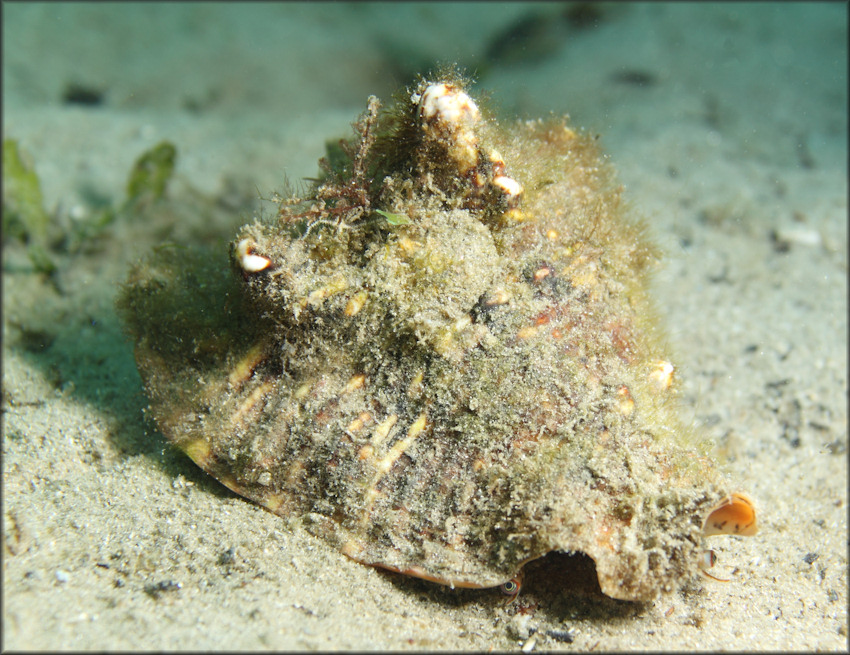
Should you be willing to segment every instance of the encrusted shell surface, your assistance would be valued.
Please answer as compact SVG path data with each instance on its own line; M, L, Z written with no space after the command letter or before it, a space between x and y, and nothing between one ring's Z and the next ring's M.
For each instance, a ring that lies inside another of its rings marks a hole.
M551 551L582 552L594 559L602 592L620 599L647 599L676 588L700 570L704 522L732 491L675 412L675 381L646 296L646 277L655 255L638 225L622 217L619 194L591 138L577 134L562 120L523 122L502 128L483 116L456 78L421 83L390 112L380 112L373 98L341 165L330 166L310 197L282 201L277 216L242 228L230 255L164 250L134 269L119 304L136 342L136 356L154 418L165 436L223 484L281 515L304 517L311 530L355 560L455 586L494 587L515 577L525 563Z

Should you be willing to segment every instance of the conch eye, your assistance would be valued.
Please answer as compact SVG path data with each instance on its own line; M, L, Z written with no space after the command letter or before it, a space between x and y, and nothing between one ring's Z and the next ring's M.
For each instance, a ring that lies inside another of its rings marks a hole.
M700 565L701 572L706 576L718 582L730 582L730 580L717 577L714 575L708 572L708 569L714 566L717 560L716 555L713 550L707 550L702 553L702 558Z
M518 587L517 583L512 580L508 581L500 586L502 593L509 595L515 595L518 591Z
M507 595L512 596L517 596L521 588L521 577L518 576L500 585L501 592Z

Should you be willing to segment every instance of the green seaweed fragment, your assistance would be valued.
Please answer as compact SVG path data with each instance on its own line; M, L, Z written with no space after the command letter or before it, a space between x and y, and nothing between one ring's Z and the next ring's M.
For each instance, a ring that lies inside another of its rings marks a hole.
M84 237L92 236L115 221L119 215L142 210L163 198L173 174L176 160L176 148L171 142L163 141L153 147L143 152L136 160L129 174L126 186L126 200L119 206L106 207L89 221Z
M3 210L2 228L4 236L15 236L27 243L28 255L37 271L49 274L55 271L56 265L47 251L48 231L50 217L44 208L40 182L33 166L23 160L17 139L3 139L3 192L2 196Z
M402 214L397 214L388 212L378 209L374 211L384 217L391 226L398 226L410 224L412 221L406 216Z
M125 206L134 205L146 205L161 199L164 195L168 184L173 175L176 157L176 147L168 141L162 141L154 147L144 152L135 162L126 185L127 199Z

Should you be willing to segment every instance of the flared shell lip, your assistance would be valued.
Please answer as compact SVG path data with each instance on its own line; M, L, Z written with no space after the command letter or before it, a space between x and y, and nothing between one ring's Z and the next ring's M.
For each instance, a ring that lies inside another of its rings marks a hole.
M499 578L494 581L481 582L469 578L440 576L429 572L420 566L396 567L385 563L369 561L359 558L356 554L343 550L344 554L357 562L435 583L453 588L486 589L498 587L517 578L528 563L543 555L531 557L521 562L516 568L515 572Z

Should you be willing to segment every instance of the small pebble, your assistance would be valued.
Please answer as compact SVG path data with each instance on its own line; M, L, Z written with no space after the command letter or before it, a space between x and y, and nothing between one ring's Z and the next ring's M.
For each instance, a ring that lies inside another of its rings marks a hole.
M820 233L815 230L798 227L788 227L775 230L771 235L776 249L782 252L789 250L791 246L796 245L812 247L821 246L822 240Z
M231 547L219 554L218 563L221 565L226 565L224 566L232 565L235 561L235 549Z
M68 582L70 578L69 574L66 572L58 569L55 573L55 577L58 582L63 584Z
M532 652L536 645L536 635L532 635L521 647L522 652L527 653Z
M517 638L521 640L528 639L531 633L530 625L531 617L529 614L517 614L511 618L509 625L509 629L513 631Z

